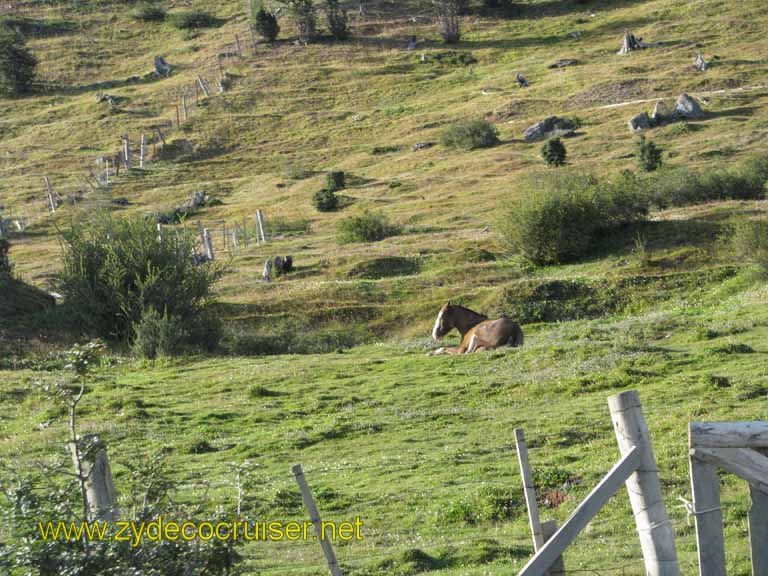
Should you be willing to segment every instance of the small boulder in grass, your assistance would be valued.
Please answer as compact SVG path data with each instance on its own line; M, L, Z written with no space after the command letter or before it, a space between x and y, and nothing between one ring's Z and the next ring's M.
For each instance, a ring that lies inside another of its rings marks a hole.
M644 111L629 120L629 125L630 131L634 133L650 129L651 127L651 122L650 118L647 113Z
M694 98L684 92L678 99L675 108L675 114L678 118L685 119L698 119L704 116L704 113L699 102Z

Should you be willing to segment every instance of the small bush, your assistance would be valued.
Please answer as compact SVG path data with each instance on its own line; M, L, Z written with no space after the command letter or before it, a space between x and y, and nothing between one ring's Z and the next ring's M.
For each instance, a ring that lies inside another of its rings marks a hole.
M220 23L218 19L209 13L201 10L196 10L192 11L172 14L171 21L174 27L183 30L194 30L218 26Z
M510 249L537 265L554 264L574 260L589 253L597 232L644 219L648 210L648 202L641 190L637 179L630 173L626 173L617 178L602 181L590 174L567 171L559 171L536 176L523 183L523 192L520 198L510 203L502 212L499 229L502 242Z
M731 243L734 254L739 261L745 261L758 265L763 271L768 272L768 220L748 220L744 219L736 223L733 227Z
M492 124L484 120L481 119L477 120L465 121L456 123L446 128L441 135L441 143L447 147L468 150L491 147L496 145L499 141L497 128Z
M346 186L346 179L344 171L332 171L327 174L327 182L326 189L333 191L343 190Z
M280 29L279 24L275 15L266 11L263 7L253 16L253 25L255 30L259 35L262 38L268 42L274 42L279 34Z
M383 214L369 211L366 211L359 215L350 217L340 221L337 226L337 240L341 244L360 242L375 242L399 233L399 228L391 224Z
M160 5L148 2L138 7L134 13L133 18L138 21L149 22L160 22L165 20L167 16L165 9Z
M314 173L312 168L300 162L286 162L283 167L283 176L287 179L295 181L303 180L311 177Z
M167 310L161 315L153 308L148 308L142 315L140 320L134 327L134 337L132 345L132 351L137 358L155 359L160 356L167 357L177 354L186 335L181 322L177 317L168 315Z
M347 20L347 12L340 7L338 0L326 0L326 5L325 9L327 19L328 27L332 35L336 40L343 41L349 39L349 32Z
M314 208L321 212L329 212L334 211L338 208L339 200L334 190L324 188L315 193L312 200Z
M544 143L541 150L542 157L548 166L553 167L557 167L562 166L566 163L567 153L565 146L559 138L554 138Z
M659 148L651 141L646 140L645 136L640 136L637 142L636 149L636 159L639 166L644 172L652 172L658 169L662 164L662 150Z
M0 26L0 95L17 95L30 91L36 72L37 60L33 54L26 48L23 36L3 26Z

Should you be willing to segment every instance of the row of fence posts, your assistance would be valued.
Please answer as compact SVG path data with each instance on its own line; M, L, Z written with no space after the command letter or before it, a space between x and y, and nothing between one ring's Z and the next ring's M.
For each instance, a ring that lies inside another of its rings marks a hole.
M223 249L230 253L237 252L240 248L240 238L246 248L249 246L251 241L251 237L248 233L247 221L244 218L242 226L236 221L232 226L228 227L226 221L222 222L221 229L221 233ZM202 223L197 221L198 236L205 256L208 261L215 261L215 253L213 241L213 236L209 228L203 227ZM254 217L255 223L255 231L254 238L257 245L263 244L267 244L267 238L265 222L265 218L262 210L258 209Z
M667 515L649 433L637 392L627 391L609 398L608 402L621 457L619 461L579 505L558 530L553 520L541 525L524 432L519 428L514 431L516 448L535 551L535 555L520 572L519 576L564 576L565 570L561 555L620 487L626 485L641 545L646 574L650 576L680 576L672 524ZM700 573L704 576L724 576L726 568L723 547L723 528L716 466L722 467L750 482L754 510L749 517L753 570L755 576L768 575L768 553L765 546L768 523L768 475L768 421L753 422L689 423L689 438L692 487L694 498L691 508L696 521ZM117 499L105 446L97 436L84 436L91 448L83 451L71 446L76 469L83 471L89 520L114 521L118 518ZM341 576L342 572L330 541L325 539L319 512L301 465L296 463L291 469L332 576ZM202 233L209 238L208 229Z

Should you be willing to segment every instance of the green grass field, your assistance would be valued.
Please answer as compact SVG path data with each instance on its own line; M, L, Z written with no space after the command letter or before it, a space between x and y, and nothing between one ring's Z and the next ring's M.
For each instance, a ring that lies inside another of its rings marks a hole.
M462 42L443 47L427 10L409 2L370 2L366 21L354 14L351 41L295 46L287 18L279 42L250 49L245 2L192 3L214 11L223 24L191 35L164 23L138 23L124 3L31 3L25 15L49 23L55 34L29 39L44 85L33 95L0 101L0 205L31 220L27 231L12 237L11 259L21 280L47 289L61 263L58 230L102 210L147 214L168 211L201 189L223 202L190 218L220 232L221 221L249 223L260 208L275 232L267 245L252 245L228 256L216 234L217 255L229 265L217 293L230 353L141 363L114 349L89 385L81 407L82 432L96 432L107 441L118 490L126 500L130 464L163 453L180 500L231 512L237 504L233 465L254 465L244 504L248 514L280 521L306 518L289 466L301 462L325 520L362 519L364 541L336 545L345 574L514 574L533 553L514 448L513 428L524 427L537 483L552 503L541 515L563 522L619 456L605 399L623 390L638 389L648 420L683 574L697 574L695 533L677 496L689 499L687 427L688 421L765 419L768 390L768 292L763 275L735 258L726 241L732 217L766 217L767 201L730 201L656 211L647 221L603 237L595 254L574 264L536 268L503 251L496 232L501 206L518 195L520 178L545 169L537 145L523 142L525 127L552 114L580 119L577 136L565 139L570 165L608 175L635 166L627 119L662 99L672 104L681 92L708 98L705 118L649 130L669 166L728 166L754 152L764 152L768 125L766 8L760 0L522 1L503 15L477 6L462 21ZM41 295L14 282L13 291L0 290L0 462L25 469L40 461L66 461L67 416L38 390L67 375L59 351L81 334L50 332L51 319L27 313ZM218 54L232 50L236 33L246 46L244 56L223 59L232 88L191 109L189 121L165 132L166 141L189 140L195 153L176 160L151 155L147 169L120 173L107 191L95 192L81 180L99 156L115 155L122 135L138 136L174 119L178 90L191 87L197 76L216 77ZM524 320L525 347L463 357L426 357L437 345L428 338L437 310L448 299L492 315L507 311ZM643 574L642 557L628 499L622 490L564 555L568 573ZM326 574L317 543L251 543L244 548L247 574ZM750 575L747 483L722 475L729 574ZM500 146L467 152L434 147L413 152L413 144L439 141L440 130L453 120L491 118L500 131ZM366 209L383 211L402 233L370 244L337 244L337 221ZM310 200L333 168L347 172L344 208L334 213L317 213ZM260 280L263 262L277 255L292 254L298 270L267 285ZM45 207L44 174L63 196L84 189L85 198L50 215ZM624 57L616 55L625 27L659 46ZM176 68L170 78L128 83L125 79L146 74L159 53ZM698 50L713 64L704 74L691 67ZM402 49L411 35L430 40L413 52ZM576 58L576 67L548 69L559 58ZM95 102L98 91L117 97L115 105ZM529 88L516 87L518 70L532 82ZM109 203L118 197L131 201L124 209Z

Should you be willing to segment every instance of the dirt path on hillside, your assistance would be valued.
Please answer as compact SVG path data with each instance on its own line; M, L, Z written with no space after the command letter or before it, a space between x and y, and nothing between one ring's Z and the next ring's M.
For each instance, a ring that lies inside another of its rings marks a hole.
M729 89L725 89L701 92L691 92L692 95L698 96L702 96L743 92L754 91L768 88L768 85L759 85L757 86L751 86ZM631 105L644 103L655 102L661 100L670 99L674 97L663 98L656 97L654 98L644 99L628 101L606 105L590 108L591 109L607 109L618 108Z

